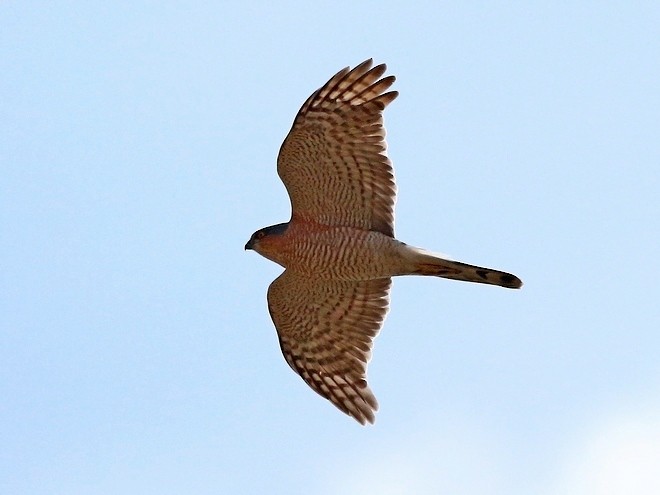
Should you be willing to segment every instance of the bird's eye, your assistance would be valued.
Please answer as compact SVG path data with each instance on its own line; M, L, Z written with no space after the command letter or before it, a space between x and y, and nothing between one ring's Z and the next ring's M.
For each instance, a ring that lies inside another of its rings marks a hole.
M259 239L263 239L265 236L265 232L263 231L259 231L261 232L258 232L256 236L258 240Z

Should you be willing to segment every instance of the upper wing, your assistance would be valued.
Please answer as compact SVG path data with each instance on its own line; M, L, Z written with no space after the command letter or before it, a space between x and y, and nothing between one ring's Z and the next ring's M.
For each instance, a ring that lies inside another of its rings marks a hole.
M345 413L353 417L362 424L375 421L374 413L378 406L376 399L366 382L366 367L371 354L372 342L380 329L388 308L391 278L355 282L309 279L286 270L270 286L268 292L269 311L278 333L281 349L288 363L305 381L309 386Z
M395 80L394 75L379 79L387 69L384 63L373 68L370 59L350 70L345 68L332 77L325 85L310 96L297 114L292 127L280 150L278 158L278 172L288 191L292 206L292 217L301 217L325 224L351 226L379 231L393 237L393 210L396 191L391 163L386 154L385 132L382 115L383 109L399 95L396 91L384 93Z

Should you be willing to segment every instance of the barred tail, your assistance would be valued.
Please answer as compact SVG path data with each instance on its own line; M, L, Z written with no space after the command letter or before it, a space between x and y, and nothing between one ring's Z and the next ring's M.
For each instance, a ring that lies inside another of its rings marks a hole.
M471 265L442 258L422 250L416 250L418 254L416 261L416 266L412 274L428 276L435 276L450 279L496 285L508 288L518 289L523 285L521 280L512 274L488 268Z

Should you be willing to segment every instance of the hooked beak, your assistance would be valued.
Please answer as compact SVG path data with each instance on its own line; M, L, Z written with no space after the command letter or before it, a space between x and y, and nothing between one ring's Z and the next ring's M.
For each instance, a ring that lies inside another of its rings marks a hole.
M251 239L246 243L245 248L245 250L251 250L253 249L253 245L254 243L252 239Z

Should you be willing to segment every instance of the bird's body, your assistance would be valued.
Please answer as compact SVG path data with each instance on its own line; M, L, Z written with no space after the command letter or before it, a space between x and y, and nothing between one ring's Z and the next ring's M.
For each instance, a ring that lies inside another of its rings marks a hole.
M269 236L260 243L260 254L293 272L310 277L332 280L366 280L400 275L404 263L402 251L404 244L379 232L348 226L329 226L312 222L295 221L288 223L288 227L280 236Z
M391 277L403 275L425 275L518 288L523 284L515 275L450 260L399 241L394 236L394 213L395 187L391 164L386 155L385 132L382 122L382 110L397 96L397 92L385 92L394 81L393 75L380 79L385 70L384 64L372 68L370 59L351 70L343 69L304 103L280 151L277 170L288 190L293 208L290 222L261 229L253 234L246 247L283 266L286 270L270 286L268 292L269 311L277 329L281 347L287 362L313 389L360 422L373 422L377 402L366 382L366 366L371 354L372 342L381 327L388 308Z

